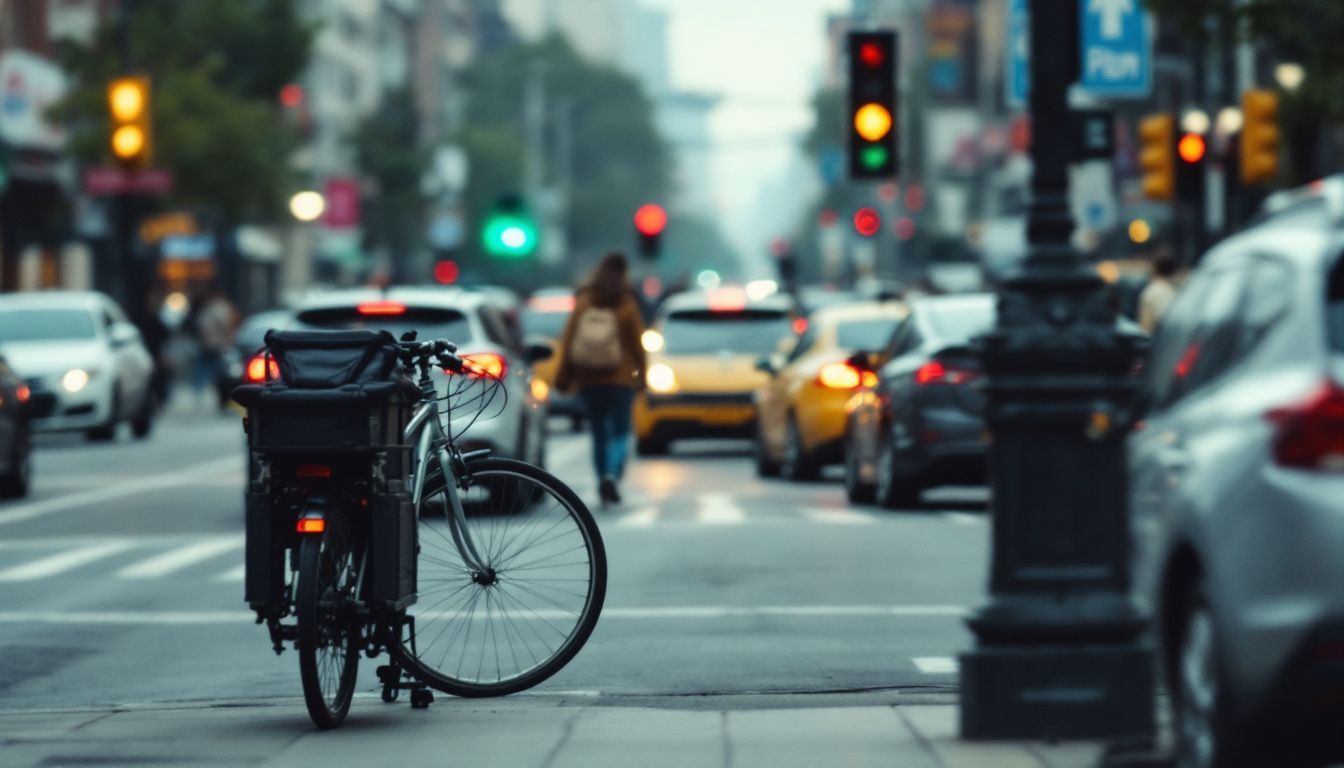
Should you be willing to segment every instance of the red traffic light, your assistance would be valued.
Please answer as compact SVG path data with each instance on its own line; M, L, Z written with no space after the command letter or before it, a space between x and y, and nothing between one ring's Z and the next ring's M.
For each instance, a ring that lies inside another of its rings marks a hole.
M434 274L435 280L441 284L449 285L455 282L458 278L460 274L460 269L456 262L451 260L442 260L437 262L434 268Z
M1177 154L1184 163L1194 164L1199 162L1204 158L1206 151L1206 143L1204 138L1196 133L1186 133L1180 140L1177 147Z
M882 46L874 42L864 42L859 46L858 55L859 61L866 67L875 68L881 66L886 60L886 53Z
M279 100L284 107L291 108L299 106L304 101L304 92L301 86L293 82L282 87L279 94Z
M634 223L636 230L642 235L651 237L658 235L665 229L667 221L667 213L662 207L655 204L647 204L642 206L635 212Z
M868 207L863 207L856 211L853 218L853 224L856 231L859 235L866 237L871 237L878 233L881 226L881 219L879 214L874 208Z

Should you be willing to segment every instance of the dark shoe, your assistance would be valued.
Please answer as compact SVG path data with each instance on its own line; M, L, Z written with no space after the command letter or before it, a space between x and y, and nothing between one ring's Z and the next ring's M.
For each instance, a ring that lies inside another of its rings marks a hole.
M608 475L602 479L599 485L599 492L603 503L619 504L622 501L614 479Z

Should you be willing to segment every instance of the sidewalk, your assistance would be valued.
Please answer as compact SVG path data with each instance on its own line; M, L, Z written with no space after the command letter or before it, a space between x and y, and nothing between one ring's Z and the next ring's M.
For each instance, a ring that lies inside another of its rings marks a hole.
M99 710L30 712L0 711L0 764L12 768L41 765L174 765L339 766L451 764L512 768L608 768L701 767L754 768L894 766L905 768L1087 768L1097 765L1103 749L1097 744L971 743L957 741L957 707L946 703L798 708L772 695L751 697L758 708L722 710L702 699L689 709L602 705L581 696L521 696L496 700L465 700L439 696L429 710L412 710L404 699L387 706L368 694L358 697L343 728L329 732L314 731L300 700L151 705Z

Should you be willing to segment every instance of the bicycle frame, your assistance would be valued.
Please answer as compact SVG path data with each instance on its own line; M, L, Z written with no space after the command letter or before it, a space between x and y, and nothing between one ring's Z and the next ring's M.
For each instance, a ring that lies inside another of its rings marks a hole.
M465 455L454 449L450 452L451 443L445 430L443 420L451 418L450 412L441 411L437 392L426 368L420 373L421 406L412 417L403 434L406 444L414 444L415 467L412 482L412 500L418 520L424 497L424 492L429 473L431 454L439 467L444 481L444 512L454 543L468 566L478 573L489 574L490 570L478 553L470 536L458 490L457 474L454 470L454 464L466 469L467 458L486 452L475 452Z

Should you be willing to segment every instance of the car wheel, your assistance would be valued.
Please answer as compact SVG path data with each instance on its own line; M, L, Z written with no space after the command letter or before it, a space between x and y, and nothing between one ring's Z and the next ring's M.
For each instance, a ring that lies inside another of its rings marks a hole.
M147 391L142 404L131 421L132 436L137 439L145 439L152 431L155 415L155 403L152 391Z
M0 497L9 498L16 498L26 496L28 492L31 473L31 449L28 432L24 430L19 432L14 444L9 473L0 476Z
M844 442L845 470L845 488L848 501L854 504L869 504L875 499L875 487L873 483L864 482L861 478L858 451L851 438L847 435Z
M1216 629L1212 614L1202 589L1196 585L1189 595L1181 618L1174 651L1169 657L1173 665L1170 675L1172 683L1177 764L1183 768L1228 768L1242 763L1230 756L1236 753L1228 742L1226 699L1221 680Z
M658 440L651 437L636 440L636 451L637 455L647 457L666 456L669 451L669 443L665 440Z
M895 465L895 451L894 440L889 430L885 430L880 438L877 460L877 477L874 490L877 503L882 507L889 509L918 507L920 500L920 488L912 479L898 474Z
M770 478L777 477L780 472L780 463L771 457L761 430L758 416L758 423L755 433L755 439L753 445L753 456L757 477Z
M802 445L801 435L795 418L791 416L788 422L784 457L780 464L780 476L793 481L805 481L817 479L819 473L819 468L815 462L807 453Z
M116 436L116 429L121 419L120 412L121 395L119 390L114 389L112 394L109 421L101 426L88 429L85 437L91 442L105 442L114 440Z

